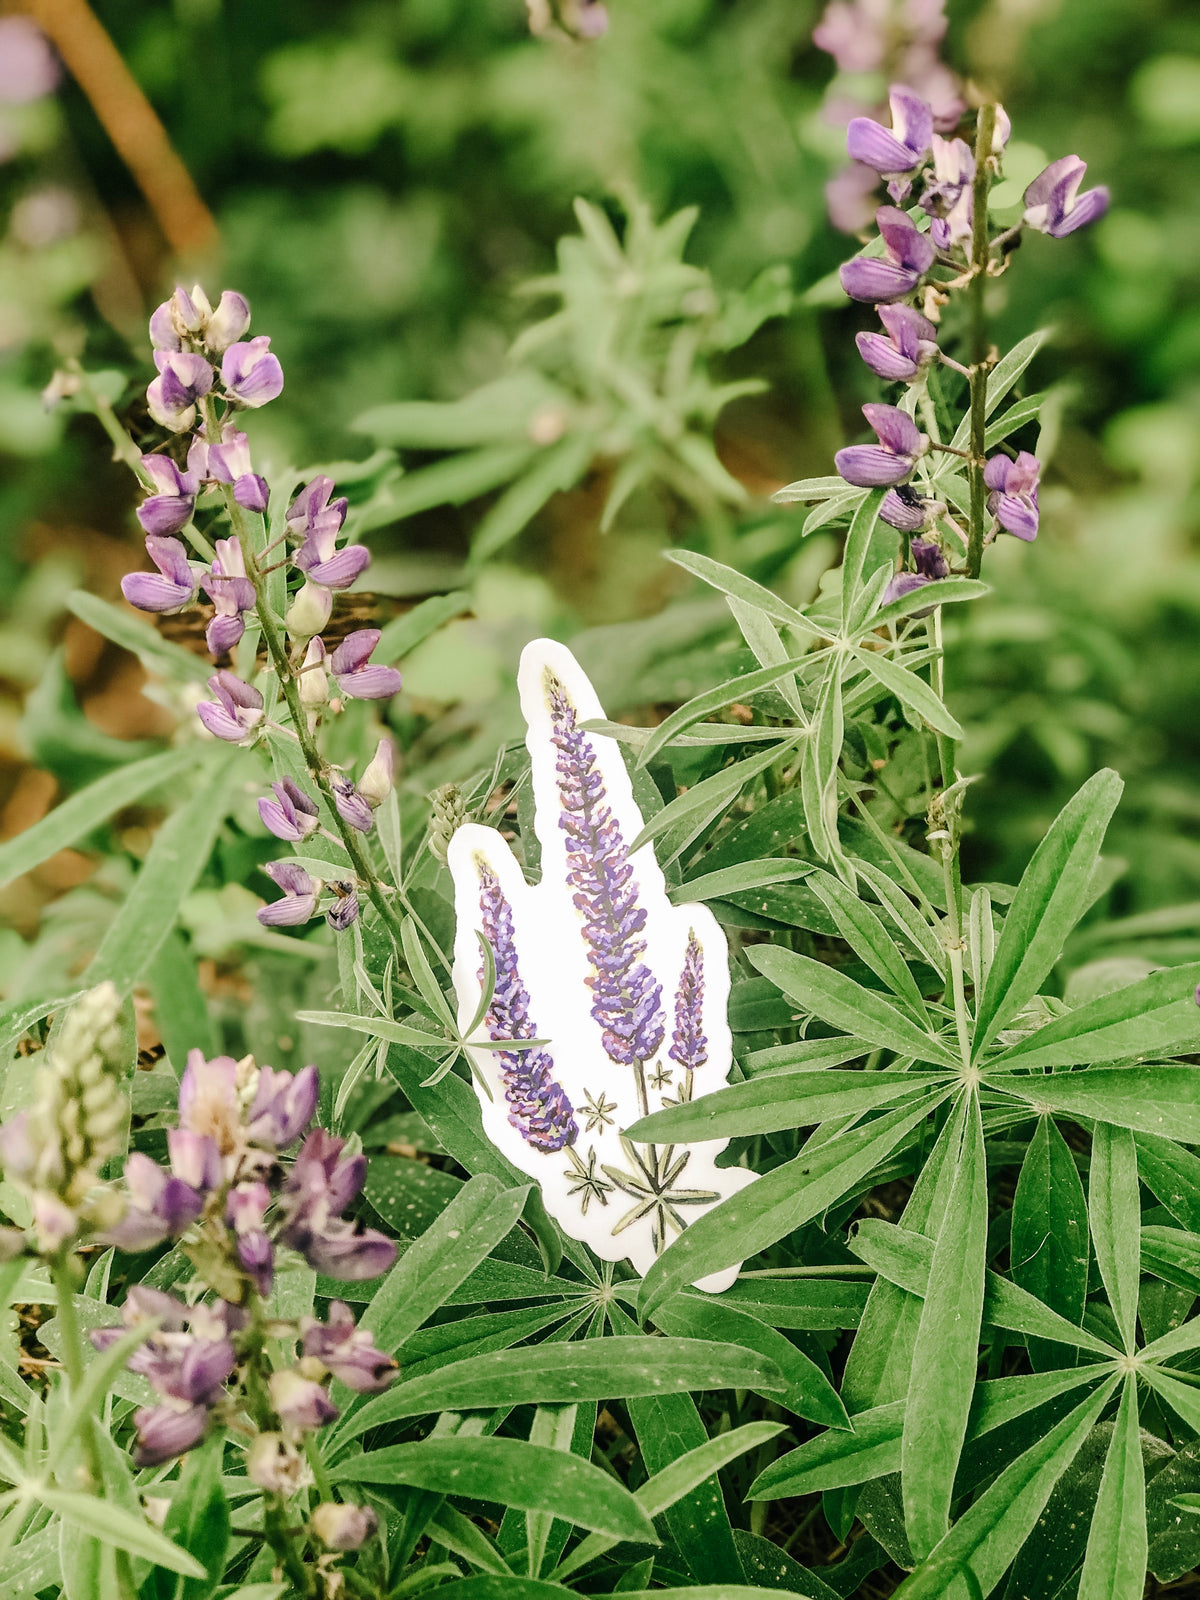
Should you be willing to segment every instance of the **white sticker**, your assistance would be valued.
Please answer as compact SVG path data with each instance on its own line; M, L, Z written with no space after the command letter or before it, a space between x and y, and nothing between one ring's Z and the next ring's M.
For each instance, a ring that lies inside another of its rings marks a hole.
M651 843L629 852L644 823L618 743L584 727L605 715L591 684L568 649L552 640L536 640L524 650L518 679L532 765L536 832L541 848L542 882L531 887L503 837L494 829L470 823L456 831L447 855L456 890L455 988L464 1030L479 1010L486 968L478 936L482 933L494 953L497 985L474 1040L543 1040L528 1050L471 1049L480 1097L485 1132L512 1163L539 1182L547 1209L564 1230L606 1260L627 1259L642 1274L684 1227L756 1178L747 1169L714 1165L727 1140L667 1145L632 1144L622 1133L643 1115L725 1086L733 1057L727 1015L729 975L725 935L706 906L671 904ZM717 1293L736 1280L738 1265L698 1281L697 1286Z

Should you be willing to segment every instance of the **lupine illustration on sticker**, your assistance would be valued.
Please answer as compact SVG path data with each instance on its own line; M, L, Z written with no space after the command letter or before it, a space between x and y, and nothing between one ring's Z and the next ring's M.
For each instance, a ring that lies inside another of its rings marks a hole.
M681 1099L691 1099L692 1074L705 1066L708 1059L708 1043L704 1030L704 950L693 929L689 929L683 968L675 994L674 1028L668 1054L685 1073Z

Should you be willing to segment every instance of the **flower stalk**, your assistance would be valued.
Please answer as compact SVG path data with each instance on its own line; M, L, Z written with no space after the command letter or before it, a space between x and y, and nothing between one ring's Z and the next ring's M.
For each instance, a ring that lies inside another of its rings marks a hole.
M996 103L990 102L979 108L974 155L972 250L970 297L971 316L970 417L970 456L968 472L970 491L970 518L967 575L977 579L982 565L987 511L986 456L987 385L991 364L986 322L986 298L991 249L988 230L988 200L992 177L992 154L996 125Z

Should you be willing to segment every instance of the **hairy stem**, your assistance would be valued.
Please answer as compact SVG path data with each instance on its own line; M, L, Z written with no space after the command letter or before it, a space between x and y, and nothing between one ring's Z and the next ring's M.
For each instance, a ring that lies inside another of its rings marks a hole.
M967 575L975 579L981 570L986 518L986 486L984 481L987 387L989 360L985 303L990 248L988 228L988 197L991 181L991 158L996 116L996 105L990 102L979 109L976 133L971 278L970 456L968 473L970 488L970 521Z

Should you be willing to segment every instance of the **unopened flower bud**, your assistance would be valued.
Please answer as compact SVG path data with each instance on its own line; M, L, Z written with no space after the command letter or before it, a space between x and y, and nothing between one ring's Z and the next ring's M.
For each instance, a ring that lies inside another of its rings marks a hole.
M301 702L310 713L318 711L328 702L329 686L324 666L326 651L320 638L314 637L309 642L299 678L299 693Z
M228 347L242 338L250 326L251 317L249 303L242 295L234 291L226 290L222 294L216 310L209 316L205 332L205 342L210 350L217 354L223 354Z
M246 1471L251 1481L268 1492L291 1494L304 1485L308 1478L305 1462L297 1449L282 1433L268 1433L258 1434L249 1446L246 1458Z
M330 618L332 607L332 592L308 579L296 594L285 616L285 625L290 636L297 640L307 640L313 638L323 630Z
M430 848L436 859L444 864L449 843L457 829L467 821L467 813L461 792L455 784L447 783L431 793L432 813L429 832Z
M294 1369L281 1369L272 1373L268 1381L272 1404L282 1423L287 1427L303 1431L314 1430L336 1419L340 1413L321 1385L303 1376Z
M374 757L364 771L357 785L358 791L372 808L376 809L384 803L394 786L395 756L395 746L390 738L384 737L379 740Z
M310 1518L311 1527L317 1538L329 1549L335 1551L357 1550L378 1530L378 1517L372 1508L343 1503L323 1502L314 1509Z

